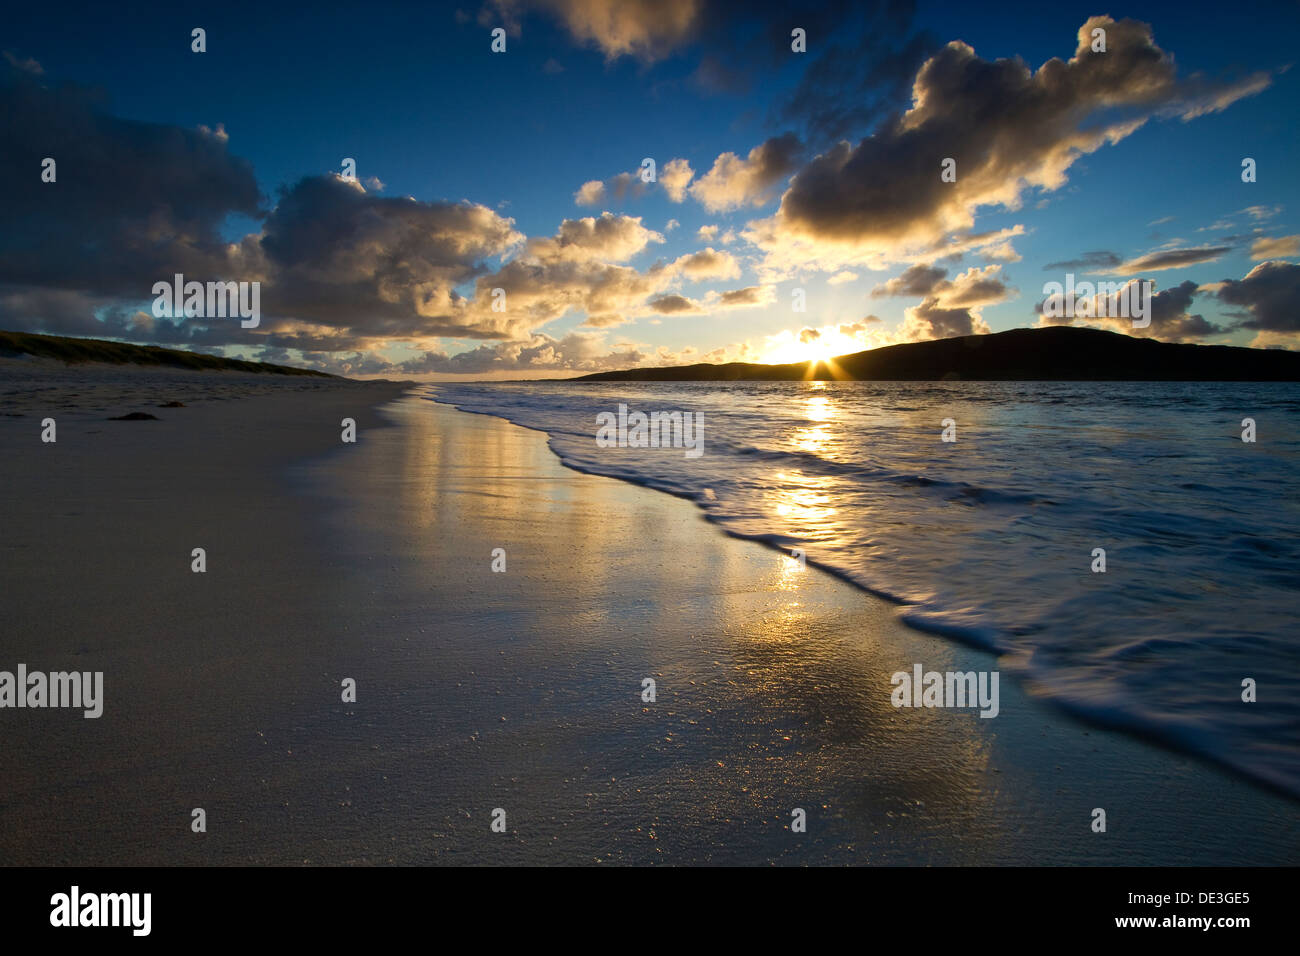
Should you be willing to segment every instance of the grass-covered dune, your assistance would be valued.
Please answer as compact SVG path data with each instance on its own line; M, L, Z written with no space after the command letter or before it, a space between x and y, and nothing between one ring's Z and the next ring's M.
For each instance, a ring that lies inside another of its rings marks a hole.
M95 339L77 338L0 330L0 358L27 355L57 360L72 364L94 363L123 364L189 369L199 371L236 371L267 374L324 377L334 377L322 372L279 365L219 357L205 354L152 346L141 346Z

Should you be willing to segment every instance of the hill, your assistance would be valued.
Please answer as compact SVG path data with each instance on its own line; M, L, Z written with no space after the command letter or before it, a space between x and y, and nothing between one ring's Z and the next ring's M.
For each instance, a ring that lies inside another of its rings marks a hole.
M72 364L90 363L127 364L180 368L203 371L225 370L267 374L335 377L322 372L273 364L226 358L199 353L152 346L140 346L95 339L55 336L32 333L0 331L0 357L13 357L24 355L60 360Z
M718 381L769 380L1026 381L1300 381L1300 351L1168 343L1106 331L1062 326L1037 329L1023 329L883 347L838 357L827 362L772 365L745 363L712 364L636 369L588 374L571 381Z

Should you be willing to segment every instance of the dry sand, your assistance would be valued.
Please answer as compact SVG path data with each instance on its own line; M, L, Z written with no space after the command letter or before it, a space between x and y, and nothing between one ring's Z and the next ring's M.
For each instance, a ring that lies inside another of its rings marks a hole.
M886 863L1241 864L1294 862L1299 848L1294 804L1194 760L1075 723L1003 680L1000 716L891 707L889 675L919 662L929 670L995 669L993 658L901 627L891 606L769 549L723 536L686 501L561 467L542 434L409 395L377 410L399 387L208 373L82 369L32 396L25 378L0 370L0 424L0 567L5 593L0 669L103 670L106 702L98 721L69 710L0 710L0 863ZM58 444L41 444L39 419L59 418ZM358 420L358 443L339 442L341 417ZM191 548L207 548L207 573L190 572ZM1108 833L1090 832L1092 808L1107 809ZM807 833L790 833L791 809L807 811ZM207 810L207 833L190 832L192 808ZM340 681L357 680L358 702L341 702ZM656 679L657 702L641 702L642 678ZM104 421L140 409L161 421ZM506 549L507 572L492 573L492 549ZM493 809L506 810L507 833L490 831Z

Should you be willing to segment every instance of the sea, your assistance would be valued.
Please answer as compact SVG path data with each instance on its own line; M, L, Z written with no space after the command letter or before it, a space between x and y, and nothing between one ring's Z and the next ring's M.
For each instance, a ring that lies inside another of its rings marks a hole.
M894 603L907 625L1000 654L999 668L1078 717L1212 760L1271 787L1300 797L1300 385L1267 383L1019 382L853 382L615 383L441 383L430 390L434 400L545 432L554 453L571 469L625 480L688 499L722 532L804 555L807 562ZM689 455L681 448L610 447L597 441L600 413L618 413L620 405L637 412L692 412L702 424L702 453Z

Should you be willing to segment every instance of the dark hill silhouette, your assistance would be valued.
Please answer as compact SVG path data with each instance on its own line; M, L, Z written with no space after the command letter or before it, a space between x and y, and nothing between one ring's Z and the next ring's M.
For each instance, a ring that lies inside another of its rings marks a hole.
M207 371L220 370L296 376L335 377L318 371L268 363L226 358L207 354L152 346L141 346L98 339L57 336L35 333L0 331L0 357L13 357L24 355L59 360L69 364L93 363L146 365Z
M603 372L582 376L572 381L706 381L836 379L914 381L1300 381L1300 351L1167 343L1106 331L1061 326L1036 329L1023 329L883 347L834 358L828 363L820 361L810 373L810 362L770 365L747 363L709 364Z

